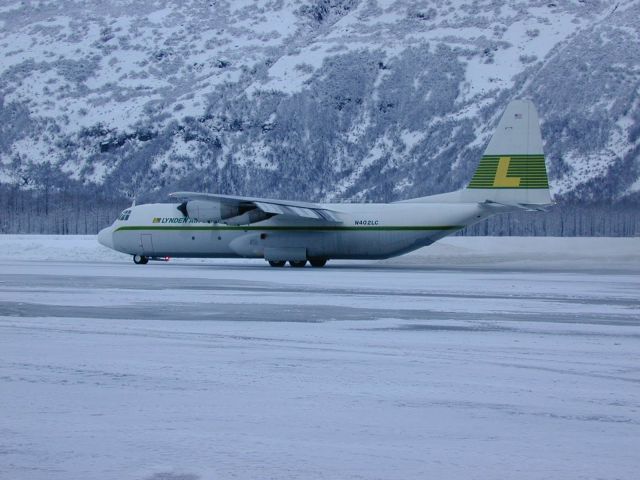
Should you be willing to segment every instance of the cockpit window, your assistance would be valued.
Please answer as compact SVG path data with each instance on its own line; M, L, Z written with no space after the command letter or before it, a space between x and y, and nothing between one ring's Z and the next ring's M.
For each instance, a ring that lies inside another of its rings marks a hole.
M123 211L118 218L118 220L123 221L127 221L129 218L131 211L132 210L128 209L124 211Z

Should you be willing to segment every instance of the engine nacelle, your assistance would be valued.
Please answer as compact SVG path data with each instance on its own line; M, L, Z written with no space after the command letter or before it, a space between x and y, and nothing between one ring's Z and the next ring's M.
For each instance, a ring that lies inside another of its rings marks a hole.
M187 217L206 222L218 222L225 219L235 217L240 214L238 207L225 204L221 202L215 201L191 200L192 201L185 202L178 206L178 209Z

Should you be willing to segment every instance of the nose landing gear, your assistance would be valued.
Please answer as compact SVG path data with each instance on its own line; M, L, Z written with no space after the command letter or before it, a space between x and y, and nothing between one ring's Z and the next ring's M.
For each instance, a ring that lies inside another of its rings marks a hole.
M135 264L147 264L149 260L149 258L145 256L139 255L133 255L133 260Z

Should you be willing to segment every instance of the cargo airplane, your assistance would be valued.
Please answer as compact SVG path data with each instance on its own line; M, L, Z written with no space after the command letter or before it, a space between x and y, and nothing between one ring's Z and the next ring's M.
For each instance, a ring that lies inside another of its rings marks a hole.
M263 258L273 267L282 267L288 262L291 267L303 267L309 262L312 267L323 267L329 259L383 259L403 254L431 244L440 239L495 214L520 210L543 210L551 201L538 117L534 106L530 101L516 100L509 104L500 121L470 182L466 188L453 192L382 204L317 203L204 193L178 192L170 195L177 202L137 205L124 210L112 225L98 232L98 241L103 245L123 253L132 254L135 264L145 264L150 260L164 257Z

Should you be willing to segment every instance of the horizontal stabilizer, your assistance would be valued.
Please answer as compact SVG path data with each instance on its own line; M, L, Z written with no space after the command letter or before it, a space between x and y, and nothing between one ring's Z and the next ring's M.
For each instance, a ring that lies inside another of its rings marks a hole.
M489 207L494 207L508 209L520 209L528 211L547 211L552 204L547 205L529 204L520 203L516 204L510 204L491 201L487 200L482 204Z

